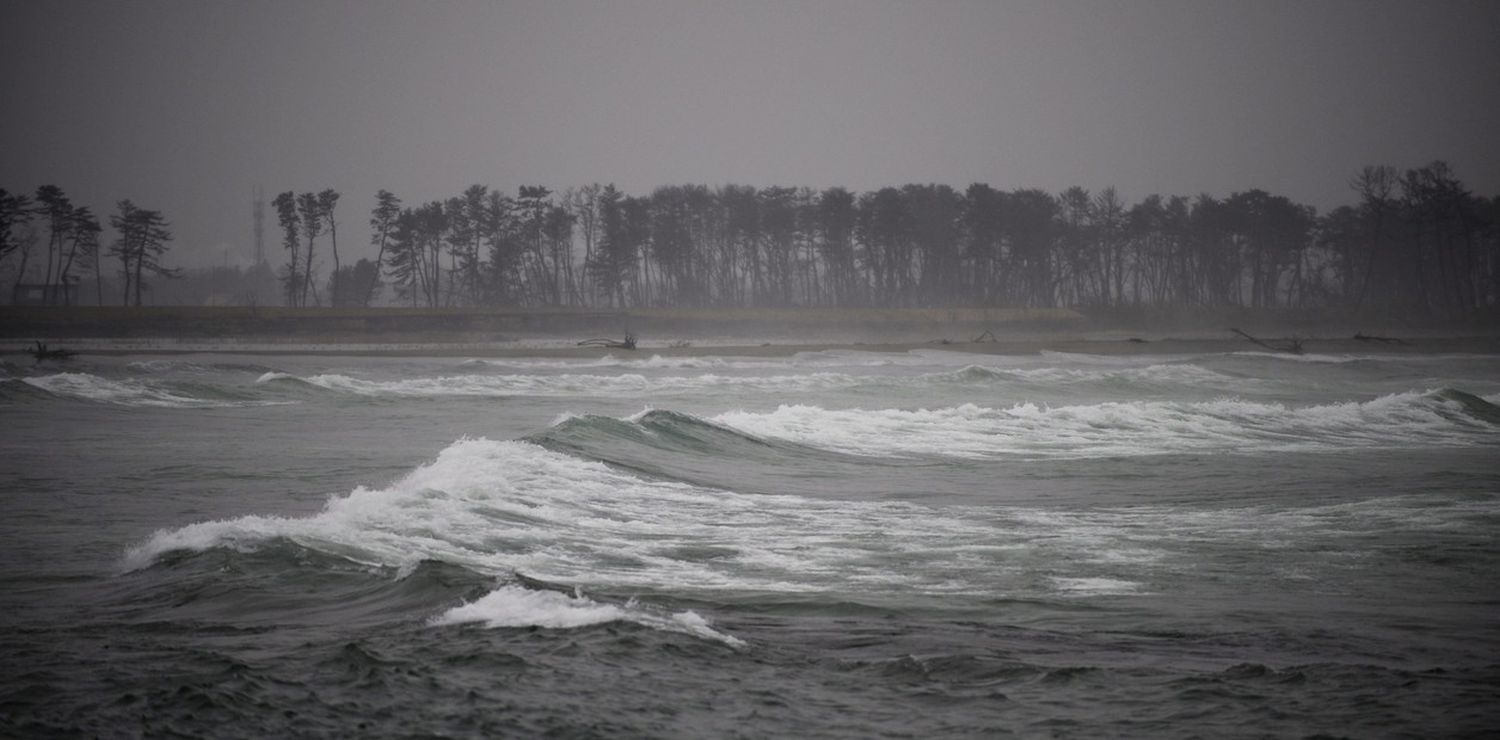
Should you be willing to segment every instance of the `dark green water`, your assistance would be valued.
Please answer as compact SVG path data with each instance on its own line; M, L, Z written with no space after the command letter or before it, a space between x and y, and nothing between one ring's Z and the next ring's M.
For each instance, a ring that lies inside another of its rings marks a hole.
M648 353L597 361L326 358L210 355L75 360L65 365L7 364L0 376L0 666L0 736L964 737L1482 736L1500 723L1500 358L1485 356L981 356L932 351L907 354L811 353L783 359L655 358Z

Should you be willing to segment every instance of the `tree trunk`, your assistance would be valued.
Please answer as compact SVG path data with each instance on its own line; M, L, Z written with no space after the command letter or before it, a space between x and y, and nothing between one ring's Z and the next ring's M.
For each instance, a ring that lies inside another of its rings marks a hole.
M327 214L334 266L334 270L331 284L332 292L330 299L330 305L332 306L338 303L340 295L339 287L340 275L339 271L340 263L337 249L336 230L336 226L331 211Z

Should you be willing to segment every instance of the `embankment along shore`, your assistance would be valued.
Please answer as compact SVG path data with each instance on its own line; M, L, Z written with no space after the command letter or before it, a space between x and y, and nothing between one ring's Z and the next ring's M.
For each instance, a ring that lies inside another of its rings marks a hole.
M1331 313L1221 309L1185 312L1117 312L1093 316L1069 309L862 309L828 308L746 309L640 309L609 311L572 309L188 307L0 307L0 353L25 353L37 342L86 353L110 354L219 352L238 353L401 355L495 357L518 356L594 357L631 351L617 347L578 347L580 340L636 338L638 354L775 356L834 348L900 352L926 348L993 354L1031 354L1047 351L1099 354L1183 354L1240 351L1275 351L1296 346L1312 354L1401 353L1500 353L1500 332L1490 320L1427 327ZM1230 330L1239 329L1267 343L1261 347Z

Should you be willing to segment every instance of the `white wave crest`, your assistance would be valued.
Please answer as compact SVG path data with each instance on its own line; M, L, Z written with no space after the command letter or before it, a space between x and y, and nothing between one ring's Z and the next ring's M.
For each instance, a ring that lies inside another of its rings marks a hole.
M832 410L806 405L784 405L771 413L726 412L712 420L754 435L859 455L924 455L979 458L1001 455L1030 455L1052 457L1115 457L1194 451L1286 451L1388 446L1467 446L1496 443L1500 428L1465 414L1461 403L1426 392L1407 392L1371 400L1296 408L1282 405L1228 399L1196 403L1143 401L1050 407L1027 403L999 409L966 404L952 408L908 410Z
M243 517L159 531L123 554L126 571L148 567L168 553L225 548L249 551L280 539L357 562L407 573L423 560L445 561L509 582L517 572L555 583L612 593L695 595L817 593L869 603L908 603L911 596L1021 595L1038 598L1143 595L1157 591L1157 574L1200 569L1203 542L1256 551L1302 541L1311 559L1344 542L1379 542L1390 533L1492 528L1500 500L1493 498L1434 508L1424 496L1287 510L1283 507L1199 510L1168 506L1135 506L1072 511L1017 507L929 506L911 502L830 500L788 495L751 495L635 476L526 443L465 439L448 446L432 461L383 489L362 488L330 499L320 513L303 517ZM690 613L665 614L647 604L622 606L502 587L495 595L442 614L440 621L559 626L620 619L716 639L705 621Z
M145 381L136 379L114 380L87 373L59 373L51 375L22 378L22 382L57 396L123 406L171 408L207 408L261 405L269 402L212 399L187 396Z
M491 628L532 626L554 629L568 629L620 621L634 623L660 630L680 632L742 648L745 643L740 639L713 629L708 621L694 612L688 611L665 615L654 613L633 602L622 605L600 603L579 594L572 596L556 592L532 590L507 584L474 601L451 609L433 619L432 624L441 626L474 623L482 623Z
M358 488L349 495L331 498L320 513L305 518L243 517L159 531L125 553L122 565L128 571L150 566L167 553L215 548L251 549L280 538L362 563L402 569L428 559L448 562L501 577L518 571L552 582L609 590L690 592L751 591L944 591L959 572L983 578L982 562L953 561L952 538L989 543L997 534L990 524L974 520L972 512L953 512L898 502L845 502L790 496L750 495L666 481L647 480L523 442L468 439L451 444L433 461L383 489ZM941 561L940 569L919 568L893 578L889 559L921 551L920 561Z
M804 364L795 358L744 358L708 355L666 356L655 354L645 358L621 358L610 355L592 359L481 359L475 358L462 361L459 365L466 368L485 367L528 370L549 369L575 370L588 369L613 368L652 370L661 369L767 369L790 368Z
M486 375L477 374L380 380L364 379L341 374L322 374L301 378L280 373L265 373L258 382L293 379L332 391L371 397L413 398L430 397L568 397L587 396L628 397L665 393L709 393L731 388L788 392L812 391L851 386L860 382L859 378L837 373L822 373L764 376L731 376L712 374L689 376L648 377L634 372L615 375L591 374L560 374L554 375L520 374Z
M1008 381L1051 386L1108 383L1120 383L1138 387L1172 387L1189 386L1222 390L1228 388L1246 390L1263 385L1261 381L1230 376L1193 364L1154 364L1146 366L1106 367L1095 365L1080 367L1043 366L1039 367L1004 367L970 364L956 371L937 373L921 376L922 380L956 382L989 381Z
M1298 354L1279 352L1249 351L1230 352L1231 356L1279 360L1293 362L1327 364L1344 364L1366 360L1377 359L1373 356L1342 354L1335 355L1310 353Z
M1114 578L1099 577L1067 578L1055 577L1051 579L1058 589L1063 592L1078 595L1109 595L1138 594L1141 585L1136 582Z

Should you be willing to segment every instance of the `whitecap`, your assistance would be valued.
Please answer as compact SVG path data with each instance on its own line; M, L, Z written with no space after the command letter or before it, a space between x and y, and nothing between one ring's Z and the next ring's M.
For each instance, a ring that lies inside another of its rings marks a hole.
M647 609L635 602L618 605L598 602L580 594L569 595L552 591L532 590L514 585L507 585L494 590L477 600L455 607L432 619L431 624L438 626L481 623L490 628L538 627L550 629L570 629L614 622L628 622L656 629L683 633L697 637L721 642L734 647L744 647L744 640L713 629L709 622L695 612L687 611L663 615Z
M1090 596L1138 594L1141 584L1136 582L1122 579L1105 577L1054 577L1050 579L1058 590L1071 595Z
M261 405L273 402L210 399L185 395L147 381L138 379L114 380L87 373L60 373L51 375L22 378L22 382L56 396L131 407L194 408L235 407Z
M1394 447L1468 446L1496 443L1500 428L1465 412L1463 404L1432 391L1410 391L1367 400L1299 407L1229 398L1202 402L1137 401L1055 406L1021 403L1004 409L970 404L934 409L828 409L811 405L782 405L771 413L725 412L711 420L748 434L851 454L871 456L931 456L978 458L1008 455L1055 457L1116 457L1218 450L1240 452L1311 451L1385 446Z

